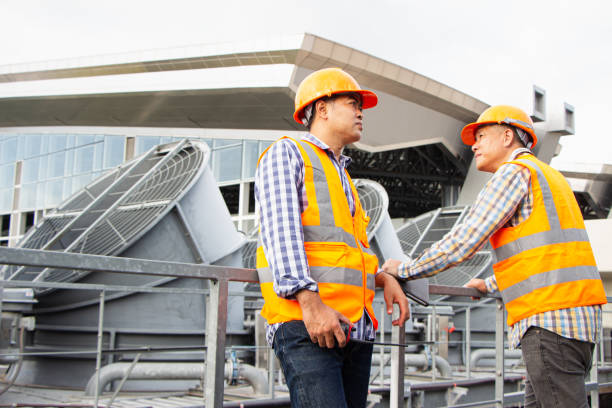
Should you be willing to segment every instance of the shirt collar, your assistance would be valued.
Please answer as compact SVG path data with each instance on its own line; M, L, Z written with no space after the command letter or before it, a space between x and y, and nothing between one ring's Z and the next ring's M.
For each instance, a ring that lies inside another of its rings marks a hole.
M528 148L522 147L523 148L518 148L513 151L510 157L510 161L515 159L522 154L534 154Z
M336 157L330 147L311 133L306 133L301 139L312 143L318 147L326 151L332 157ZM352 160L349 156L341 154L339 160L340 165L345 168L348 167Z

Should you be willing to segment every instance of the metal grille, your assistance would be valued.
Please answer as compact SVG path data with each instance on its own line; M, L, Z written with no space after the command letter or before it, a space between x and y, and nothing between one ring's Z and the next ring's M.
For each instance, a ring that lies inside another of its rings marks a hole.
M384 188L378 183L374 181L365 179L355 179L354 184L358 193L361 204L370 220L366 230L369 239L373 238L378 228L381 224L384 216L387 212L388 208L388 197Z
M41 224L23 239L19 246L25 248L48 249L69 252L104 255L116 255L126 248L156 220L170 210L204 166L209 153L204 145L184 141L166 145L158 146L139 158L115 169L97 179L60 205L57 210L48 215ZM22 267L9 269L8 278L20 280L74 281L87 274L87 271L41 269ZM49 290L42 288L39 293Z
M476 277L480 277L492 264L493 257L491 252L486 251L482 251L475 254L473 258L443 272L429 278L431 284L458 286L462 286L471 279Z
M402 247L403 251L407 254L411 253L415 245L418 243L419 239L424 233L434 214L432 211L410 220L402 226L396 231Z
M418 256L420 252L439 240L456 225L461 222L466 209L456 207L454 208L445 208L430 212L410 220L396 231L400 240L401 245L404 252L414 257ZM458 265L429 278L429 284L457 286L462 286L472 278L488 276L492 270L493 259L493 253L486 247L472 258ZM431 300L440 300L448 296L431 296Z
M243 259L243 265L245 268L254 269L256 268L256 260L257 240L251 240L248 240L242 249Z
M59 216L47 218L40 226L33 231L28 240L23 243L22 248L37 249L41 248L55 235L59 232L74 219L74 215L67 214Z

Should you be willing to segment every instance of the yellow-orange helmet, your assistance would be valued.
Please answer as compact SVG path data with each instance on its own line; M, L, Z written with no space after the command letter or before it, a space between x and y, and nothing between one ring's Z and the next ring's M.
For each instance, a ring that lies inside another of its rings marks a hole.
M476 121L465 126L461 133L462 141L467 145L472 145L476 142L474 133L476 129L482 125L491 124L503 124L513 126L521 129L528 133L532 139L532 148L537 144L537 138L533 127L533 123L530 117L525 112L518 108L506 105L498 105L490 107L483 112Z
M305 107L322 97L330 97L335 94L351 92L360 94L362 98L362 108L367 109L376 106L378 99L377 95L373 92L361 89L356 80L349 74L339 68L326 68L314 72L309 75L302 81L297 90L295 98L295 111L293 117L296 122L302 124L303 111Z

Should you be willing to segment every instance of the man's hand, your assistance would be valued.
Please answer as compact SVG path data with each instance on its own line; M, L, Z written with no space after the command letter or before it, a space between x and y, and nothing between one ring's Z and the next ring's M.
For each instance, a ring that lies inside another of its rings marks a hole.
M464 285L464 287L472 288L476 289L484 294L488 293L485 283L484 279L474 278ZM479 297L472 297L473 300L481 299Z
M398 278L398 268L402 263L401 261L393 259L390 259L386 260L381 269L386 273L395 277Z
M351 321L349 319L337 311L323 303L318 293L304 289L296 293L296 297L302 310L303 321L313 343L318 343L320 347L333 348L338 343L339 347L344 347L346 344L346 336L341 327L339 322L343 322L350 326Z
M376 274L376 286L384 288L384 297L387 308L387 313L392 315L393 309L393 304L397 303L400 310L400 315L398 319L392 321L392 325L403 325L410 316L410 311L407 298L405 295L398 282L394 277L384 272Z

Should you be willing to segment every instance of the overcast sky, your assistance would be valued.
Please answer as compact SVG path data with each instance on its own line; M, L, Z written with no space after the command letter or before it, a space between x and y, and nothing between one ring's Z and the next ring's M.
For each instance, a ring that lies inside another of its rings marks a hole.
M102 1L56 0L0 0L0 65L5 64L247 39L308 32L349 46L398 64L448 85L490 104L515 103L529 98L534 84L547 91L549 111L567 102L575 107L576 135L561 138L563 150L555 162L612 163L612 134L607 127L612 114L612 22L612 3L605 1L523 1L501 2L486 0L403 1L399 0L353 1L312 0L246 1L227 0L219 1L175 0L171 1L111 0Z

